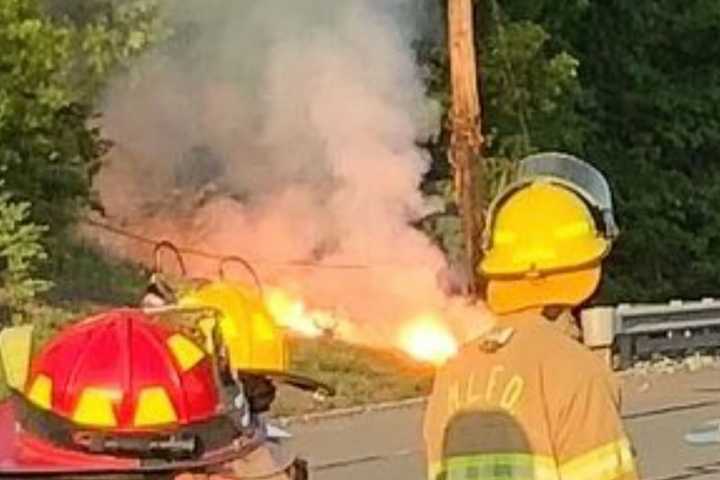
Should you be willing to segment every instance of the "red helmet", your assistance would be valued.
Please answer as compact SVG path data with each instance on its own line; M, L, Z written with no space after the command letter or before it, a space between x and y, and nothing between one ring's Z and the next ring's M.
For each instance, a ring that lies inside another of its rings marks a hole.
M46 345L34 359L25 386L20 379L16 385L24 391L0 404L0 477L66 475L161 473L197 470L234 461L252 451L264 442L266 433L260 420L245 423L247 411L239 407L237 391L228 381L224 359L209 354L189 337L137 310L121 309L101 314L65 329Z
M115 432L152 430L172 426L182 426L211 419L217 414L219 401L211 360L203 349L186 336L162 324L155 322L140 311L125 309L107 312L67 328L52 340L34 359L25 393L30 402L39 408L53 412L77 425L111 430Z

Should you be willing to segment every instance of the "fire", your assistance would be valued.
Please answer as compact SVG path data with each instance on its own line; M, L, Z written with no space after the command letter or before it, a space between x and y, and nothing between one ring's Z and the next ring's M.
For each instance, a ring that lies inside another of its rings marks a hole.
M266 300L269 311L280 325L296 333L309 338L317 338L327 334L331 334L350 342L362 342L361 333L347 318L337 316L333 311L311 309L301 299L282 289L272 288L267 291ZM415 318L399 331L399 346L410 355L420 361L440 365L456 354L458 349L457 341L449 329L437 315L427 314Z
M443 363L456 354L458 349L457 342L453 335L440 319L433 315L425 315L418 318L402 330L400 334L400 343L402 348L412 356L418 360L439 365Z
M304 336L315 338L323 335L323 326L318 324L312 312L308 312L303 302L284 291L279 289L271 289L267 294L266 301L268 309L273 316L280 325Z

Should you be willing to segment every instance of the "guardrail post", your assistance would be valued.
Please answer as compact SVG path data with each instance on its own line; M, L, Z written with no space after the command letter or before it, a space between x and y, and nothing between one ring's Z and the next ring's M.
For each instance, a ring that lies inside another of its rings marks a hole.
M619 364L619 369L624 370L630 368L632 364L634 350L634 346L632 337L628 335L619 335L617 339L619 350L619 355L620 359Z

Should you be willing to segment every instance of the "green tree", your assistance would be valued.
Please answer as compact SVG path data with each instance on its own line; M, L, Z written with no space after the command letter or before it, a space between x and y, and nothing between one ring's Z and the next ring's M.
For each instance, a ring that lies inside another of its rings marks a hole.
M711 0L625 2L613 0L605 2L590 2L572 16L559 10L543 12L544 24L552 25L553 35L562 39L580 63L579 76L584 92L577 110L589 127L582 154L608 174L616 196L619 222L623 233L608 264L608 274L601 301L665 301L671 298L695 298L716 294L720 288L720 187L720 165L717 160L720 155L720 48L716 40L720 34L720 8Z
M91 179L99 167L99 159L109 146L92 123L96 111L94 103L101 88L116 69L128 65L162 34L154 2L142 1L114 2L112 10L102 10L78 23L60 11L51 16L37 0L0 0L0 139L0 168L4 168L5 188L20 200L32 203L31 217L55 231L70 222L77 207L93 202Z
M720 153L720 46L715 40L720 33L720 10L713 0L651 0L639 2L576 0L559 4L549 0L505 0L499 13L507 35L504 41L499 37L493 0L478 1L480 32L489 32L490 38L479 39L486 75L483 79L486 104L486 125L492 125L490 156L516 156L518 151L527 151L524 119L518 113L529 107L537 122L527 122L531 147L541 149L562 149L578 155L599 167L609 177L613 190L622 234L606 264L606 278L598 301L665 301L671 298L716 297L720 284L720 165L717 160ZM548 69L554 57L558 65L567 65L570 57L578 61L575 84L551 101L558 104L547 112L532 106L546 98L534 88L516 88L508 77L503 80L503 57L509 58L516 78L524 79L538 70L526 56L537 51L536 57ZM497 43L516 46L508 54L492 56ZM442 178L442 153L434 165L433 178ZM545 37L544 45L537 50L538 39Z
M47 290L51 285L47 282L36 278L36 270L40 263L46 259L46 253L41 243L42 235L46 229L28 221L30 206L27 202L13 202L9 193L3 191L0 196L0 304L4 321L19 319L37 294Z

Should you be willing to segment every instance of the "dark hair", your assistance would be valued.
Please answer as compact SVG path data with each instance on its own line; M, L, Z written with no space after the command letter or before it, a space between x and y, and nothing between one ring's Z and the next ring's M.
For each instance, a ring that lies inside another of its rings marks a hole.
M571 306L563 305L545 305L542 310L542 315L549 320L554 321L565 311L572 308Z

